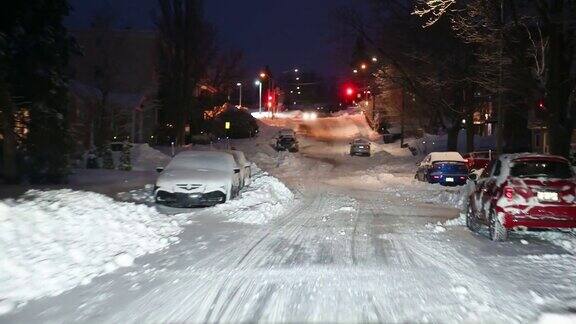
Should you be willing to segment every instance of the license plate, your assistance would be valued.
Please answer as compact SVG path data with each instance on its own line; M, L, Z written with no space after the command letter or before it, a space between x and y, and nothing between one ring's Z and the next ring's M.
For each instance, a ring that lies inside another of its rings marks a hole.
M543 201L557 201L559 200L558 193L556 192L538 192L537 195L538 200Z
M454 182L454 178L450 177L448 177L444 179L446 180L444 181L449 182Z

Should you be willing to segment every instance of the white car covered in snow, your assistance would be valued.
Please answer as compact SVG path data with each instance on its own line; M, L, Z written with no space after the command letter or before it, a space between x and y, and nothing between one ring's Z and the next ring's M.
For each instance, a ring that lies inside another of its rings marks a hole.
M156 182L154 191L155 203L171 207L185 208L205 206L211 206L225 202L237 196L240 189L240 170L237 166L233 156L227 152L205 151L185 151L173 158L166 168L157 168L161 173Z
M252 173L252 164L246 159L245 154L241 151L233 149L231 150L225 151L233 156L236 163L237 167L240 171L240 187L242 188L247 185L250 185L251 181Z

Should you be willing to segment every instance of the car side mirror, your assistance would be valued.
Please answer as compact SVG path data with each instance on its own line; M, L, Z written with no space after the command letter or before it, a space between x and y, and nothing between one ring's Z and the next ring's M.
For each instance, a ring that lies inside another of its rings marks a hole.
M236 174L240 173L240 169L239 168L235 168L234 171L235 175Z
M164 171L164 167L157 167L156 169L157 173L160 173Z
M470 173L468 177L471 181L477 181L478 177L479 176L475 173Z

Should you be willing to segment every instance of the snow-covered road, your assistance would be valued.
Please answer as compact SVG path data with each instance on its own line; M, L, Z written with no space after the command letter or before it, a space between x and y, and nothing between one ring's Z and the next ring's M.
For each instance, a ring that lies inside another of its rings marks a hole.
M197 211L189 218L193 221L180 236L180 242L161 252L136 259L135 265L96 279L89 285L79 287L59 296L35 300L0 319L1 323L70 323L251 322L497 322L503 323L536 321L543 312L563 312L576 307L576 257L567 250L533 235L513 235L509 242L497 243L489 241L485 236L474 234L453 220L459 216L460 191L413 182L413 157L400 155L391 146L377 145L374 159L352 158L345 154L347 141L355 135L347 123L346 134L327 145L325 139L302 138L302 152L296 155L278 156L267 146L266 128L260 140L234 142L262 167L286 183L295 194L295 200L286 212L261 225L234 221L225 212L212 209ZM341 122L321 121L323 138L332 126L341 132ZM297 126L298 122L286 121L284 125Z

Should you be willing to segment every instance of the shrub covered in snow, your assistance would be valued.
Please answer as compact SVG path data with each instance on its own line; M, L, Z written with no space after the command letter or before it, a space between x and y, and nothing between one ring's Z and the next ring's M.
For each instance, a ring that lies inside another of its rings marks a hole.
M151 147L147 144L134 144L131 150L132 169L136 171L145 171L154 170L158 167L162 167L167 165L170 162L171 158L167 155Z
M174 217L170 218L160 214L153 207L118 202L100 194L67 190L56 191L30 191L19 200L9 200L0 202L0 299L12 304L42 297L57 295L76 286L89 283L94 277L111 272L120 267L130 266L136 257L165 248L170 244L178 241L177 235L182 229ZM179 220L183 221L185 216L179 216Z
M122 152L120 158L119 169L125 171L131 171L132 169L131 154L131 145L127 143L125 143L122 148Z
M109 147L105 147L101 149L102 168L107 169L114 169L114 161L113 154L110 148Z

